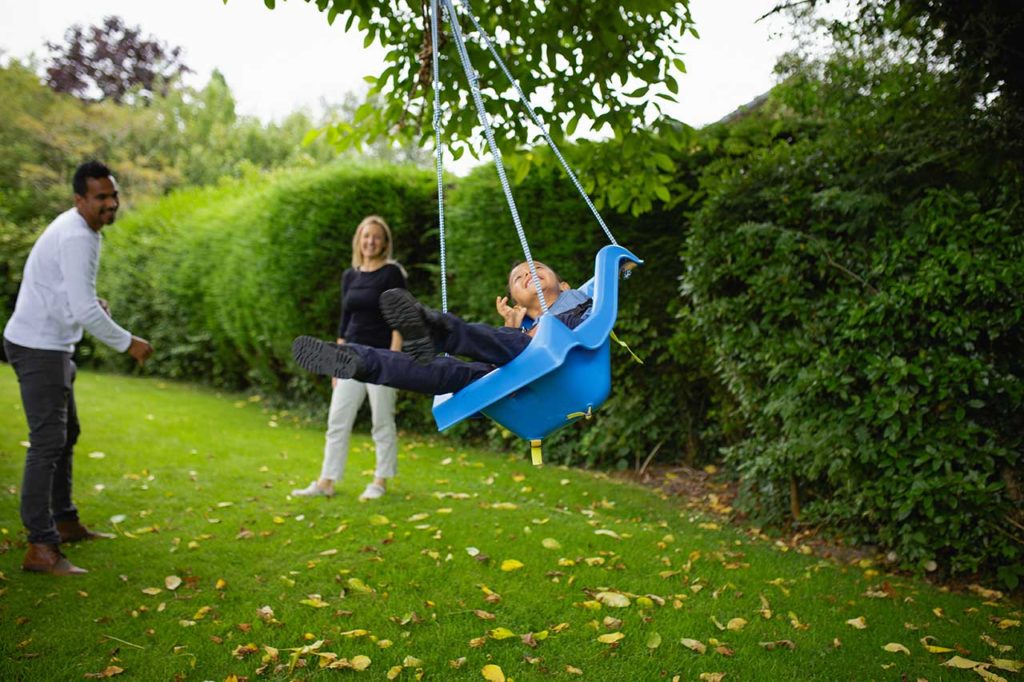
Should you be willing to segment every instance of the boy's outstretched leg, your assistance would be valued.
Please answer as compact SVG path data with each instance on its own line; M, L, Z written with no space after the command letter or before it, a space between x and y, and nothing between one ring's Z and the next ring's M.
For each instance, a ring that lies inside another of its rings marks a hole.
M517 328L495 327L486 324L468 323L454 315L442 313L418 302L412 294L404 289L393 289L384 292L380 298L380 307L383 316L390 326L403 336L402 350L413 357L421 364L427 364L440 352L471 357L478 361L498 366L506 364L516 357L530 343L530 337Z
M300 336L293 342L293 354L297 363L310 372L345 379L349 379L432 395L455 392L492 371L494 366L481 362L466 362L450 357L436 357L426 365L418 364L409 354L352 344L337 344L308 336Z
M293 341L292 352L297 363L306 370L314 373L343 379L358 378L364 369L362 360L358 353L345 345L326 342L311 336L299 336Z
M443 320L441 314L423 305L406 289L394 288L382 293L379 301L381 313L388 325L402 335L402 351L410 355L421 364L427 364L437 353L433 332L443 331Z

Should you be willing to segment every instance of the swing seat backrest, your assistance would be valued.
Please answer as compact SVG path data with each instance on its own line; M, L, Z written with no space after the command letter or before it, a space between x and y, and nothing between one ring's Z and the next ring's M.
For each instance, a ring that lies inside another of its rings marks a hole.
M439 430L444 430L481 412L520 437L529 440L540 439L598 408L608 397L611 387L610 354L610 335L617 316L619 275L623 262L642 264L641 260L620 245L610 245L601 249L595 258L595 276L580 289L594 300L591 315L573 331L551 314L540 317L535 336L525 350L511 362L495 370L445 399L436 401L433 412Z

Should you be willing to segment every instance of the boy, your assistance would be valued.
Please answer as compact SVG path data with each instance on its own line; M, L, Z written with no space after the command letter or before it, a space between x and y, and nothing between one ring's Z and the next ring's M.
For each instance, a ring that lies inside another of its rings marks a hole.
M298 337L293 344L293 354L298 364L311 372L431 394L453 393L515 358L529 343L533 334L533 320L539 319L542 313L539 297L526 262L512 268L508 282L509 293L514 305L508 306L508 297L496 297L496 309L506 322L504 327L467 323L454 315L437 311L422 305L406 290L396 289L385 291L380 298L381 312L391 327L403 336L402 353L350 344L336 344L305 336ZM572 289L550 268L539 262L534 262L549 311L570 328L575 328L585 320L591 312L592 300L579 290ZM466 355L471 361L458 360L451 355ZM436 356L443 352L450 356Z

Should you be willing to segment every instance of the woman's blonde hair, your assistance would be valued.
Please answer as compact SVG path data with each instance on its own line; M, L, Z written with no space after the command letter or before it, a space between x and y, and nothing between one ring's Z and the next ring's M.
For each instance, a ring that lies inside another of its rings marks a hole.
M360 269L363 263L363 259L359 245L359 241L363 230L370 225L377 225L382 229L385 235L386 243L384 251L385 262L390 263L394 262L392 255L393 253L393 240L390 228L382 217L375 215L371 215L364 218L356 229L352 242L352 264L353 268Z

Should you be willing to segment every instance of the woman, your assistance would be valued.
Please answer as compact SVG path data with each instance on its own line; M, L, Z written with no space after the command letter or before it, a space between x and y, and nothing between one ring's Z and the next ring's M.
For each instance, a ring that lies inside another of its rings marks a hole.
M404 270L392 258L392 235L389 227L380 216L370 215L360 223L353 238L352 266L342 274L342 311L337 340L338 345L349 342L395 351L401 351L401 337L388 326L380 312L379 301L381 293L391 288L407 288ZM393 388L362 383L353 379L332 379L333 392L330 406L321 476L305 488L293 490L292 495L301 497L332 496L344 473L353 423L364 399L368 394L372 415L372 436L376 446L375 478L360 496L360 500L375 499L385 494L388 479L395 476L397 465L397 432L394 416L396 392Z

